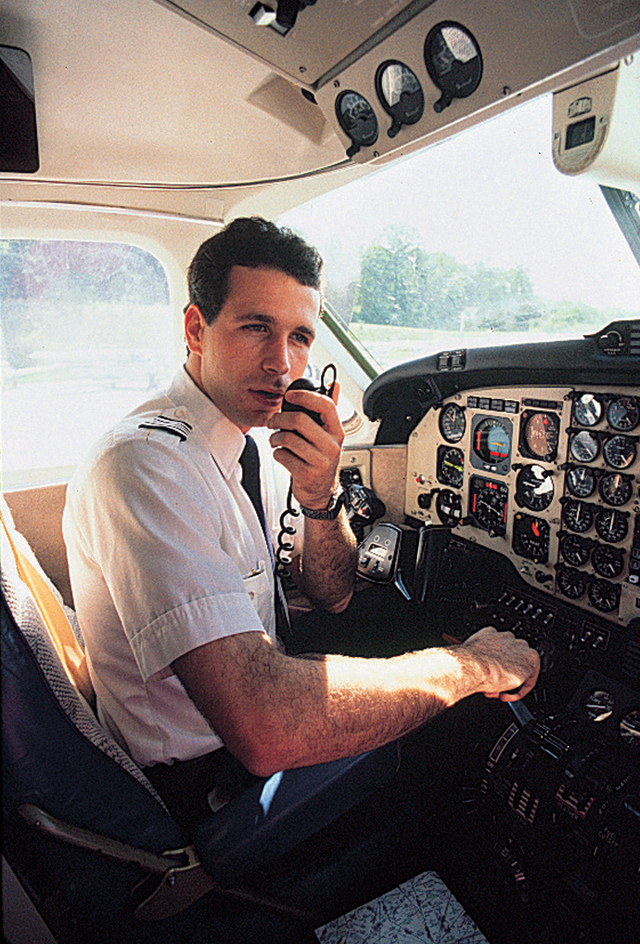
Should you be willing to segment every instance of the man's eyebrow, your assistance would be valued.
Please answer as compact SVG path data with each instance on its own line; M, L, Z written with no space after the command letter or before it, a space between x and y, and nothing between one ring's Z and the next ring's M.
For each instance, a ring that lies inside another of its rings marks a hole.
M278 324L277 319L272 316L265 313L256 312L240 314L237 319L240 322L257 322L271 325ZM315 331L305 324L303 324L293 329L293 331L307 335L311 340L315 339L316 335Z

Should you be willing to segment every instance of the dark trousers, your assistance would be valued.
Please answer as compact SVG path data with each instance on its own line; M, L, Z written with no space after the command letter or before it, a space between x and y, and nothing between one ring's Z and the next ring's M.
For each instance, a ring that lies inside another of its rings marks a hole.
M178 761L171 765L159 764L145 769L145 774L155 787L174 818L189 831L206 818L221 805L248 789L261 779L252 775L225 747L208 754L188 761Z

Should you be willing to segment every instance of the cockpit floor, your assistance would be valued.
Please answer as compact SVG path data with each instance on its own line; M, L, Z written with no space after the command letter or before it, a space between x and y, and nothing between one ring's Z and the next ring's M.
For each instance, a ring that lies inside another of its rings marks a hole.
M330 922L315 932L321 944L371 944L374 940L386 944L467 944L488 944L486 939L438 875L432 871L427 871L411 879L374 900Z

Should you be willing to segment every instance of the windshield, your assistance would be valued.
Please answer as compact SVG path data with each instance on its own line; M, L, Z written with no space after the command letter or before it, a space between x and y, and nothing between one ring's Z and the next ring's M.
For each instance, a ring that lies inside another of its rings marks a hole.
M563 176L554 168L551 155L551 95L529 103L287 213L282 220L318 246L325 259L327 303L383 368L447 349L580 337L615 320L640 317L640 270L596 182L585 178Z

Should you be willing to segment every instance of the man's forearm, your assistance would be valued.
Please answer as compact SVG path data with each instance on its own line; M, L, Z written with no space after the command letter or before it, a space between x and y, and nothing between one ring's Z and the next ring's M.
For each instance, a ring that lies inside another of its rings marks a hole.
M277 770L319 763L367 751L409 733L461 699L479 691L491 696L521 687L520 693L508 698L521 698L535 683L539 667L538 655L522 640L487 627L458 647L425 650L388 659L366 659L327 655L307 659L282 655L262 633L246 633L217 640L178 658L173 666L191 698L232 752L254 773L266 777Z
M299 562L299 574L297 580L302 590L315 602L329 611L340 612L346 607L352 597L357 560L357 545L344 509L334 521L322 521L306 518L304 524L304 547L302 557Z

